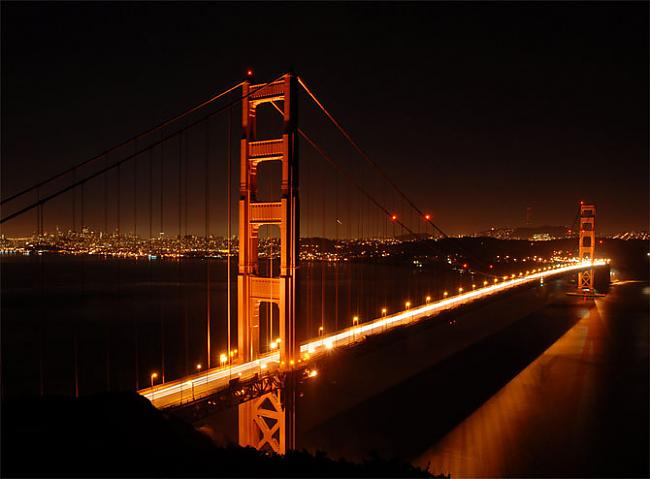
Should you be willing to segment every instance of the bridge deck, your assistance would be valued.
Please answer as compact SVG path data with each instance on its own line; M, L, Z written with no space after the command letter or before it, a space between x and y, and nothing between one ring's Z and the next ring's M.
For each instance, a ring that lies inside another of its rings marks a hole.
M416 322L444 311L456 308L483 298L504 292L513 288L547 278L607 264L603 259L592 262L584 262L552 266L529 274L508 279L498 283L479 288L441 300L415 307L353 326L339 332L306 342L300 346L301 357L299 367L306 367L321 355L334 348L351 344L361 340L366 336L380 334L397 327ZM180 405L208 395L228 386L230 379L240 377L243 381L257 375L273 374L279 367L279 353L275 352L246 363L210 369L184 378L141 390L140 394L148 398L157 408L163 408Z

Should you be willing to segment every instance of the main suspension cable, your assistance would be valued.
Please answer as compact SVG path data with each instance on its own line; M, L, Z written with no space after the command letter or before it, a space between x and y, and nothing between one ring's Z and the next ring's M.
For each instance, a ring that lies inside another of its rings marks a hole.
M111 165L105 167L100 170L85 177L17 211L1 219L0 225L32 209L37 206L57 197L70 190L117 167L156 146L161 145L166 141L183 132L237 104L247 97L254 93L258 93L283 77L283 74L270 82L266 83L261 87L250 91L247 95L237 98L229 103L189 124L175 132L171 133L146 147L122 159Z
M239 83L212 97L153 127L109 148L101 153L93 157L76 164L54 175L12 195L0 201L0 206L19 197L35 189L43 186L69 173L73 172L77 169L93 162L112 152L133 142L141 138L157 131L216 101L241 86L244 82Z
M361 157L380 173L380 174L407 203L418 213L419 217L423 219L428 223L442 236L446 239L457 241L451 237L432 221L430 217L423 212L399 187L374 160L372 160L343 127L323 105L305 83L302 78L298 76L298 82L314 102L337 129L348 141ZM471 257L481 264L483 261L467 251L462 245L457 244L458 248L464 252L466 256ZM490 276L495 276L489 273L481 273ZM414 233L409 228L409 232Z

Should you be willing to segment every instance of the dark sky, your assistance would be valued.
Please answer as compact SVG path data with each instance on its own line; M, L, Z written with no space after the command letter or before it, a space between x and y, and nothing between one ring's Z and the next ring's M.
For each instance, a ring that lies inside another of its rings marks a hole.
M366 150L420 206L435 213L438 223L449 232L473 232L493 226L523 226L526 208L531 206L533 224L569 224L580 199L598 203L600 229L606 232L648 228L648 3L498 3L317 5L281 4L185 4L2 3L2 197L90 156L174 114L239 80L250 65L261 81L273 78L293 65Z

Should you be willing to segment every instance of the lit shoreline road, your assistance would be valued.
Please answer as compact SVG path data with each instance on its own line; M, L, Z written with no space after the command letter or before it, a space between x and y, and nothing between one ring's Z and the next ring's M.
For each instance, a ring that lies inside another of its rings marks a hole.
M597 260L593 262L578 262L567 265L560 265L536 269L527 275L509 276L499 282L449 297L445 299L410 308L392 315L387 315L308 342L300 346L301 360L299 366L303 367L320 355L334 348L350 344L362 340L366 336L382 333L393 328L419 321L428 317L525 284L595 266L601 266L608 263L604 260ZM158 408L176 406L208 395L227 386L230 380L238 377L243 380L250 378L257 374L271 373L279 367L279 352L274 352L250 362L212 369L177 380L140 390L139 394L147 398Z

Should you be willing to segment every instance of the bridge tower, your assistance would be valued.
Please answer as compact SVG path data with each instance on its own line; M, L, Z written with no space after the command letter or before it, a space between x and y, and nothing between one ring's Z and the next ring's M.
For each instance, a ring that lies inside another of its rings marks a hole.
M238 323L238 343L239 359L244 362L258 359L260 354L260 307L262 303L270 303L268 307L279 306L279 333L280 373L285 375L285 388L269 393L239 406L239 441L241 445L270 450L282 454L294 447L294 410L293 365L298 356L295 335L299 224L297 109L297 82L294 74L288 73L278 80L268 84L253 85L247 80L243 83L241 159L239 216ZM278 225L280 232L280 271L278 277L263 277L259 275L258 260L258 233L261 225ZM281 196L278 202L257 202L258 164L267 161L281 161ZM271 103L270 107L278 107L283 113L283 132L281 138L257 139L257 108L264 103Z
M588 260L593 262L595 255L595 245L596 241L595 232L595 205L591 204L585 204L581 202L580 206L579 221L579 257L581 261ZM579 272L578 275L578 290L582 292L594 292L594 271L592 267L591 269Z

